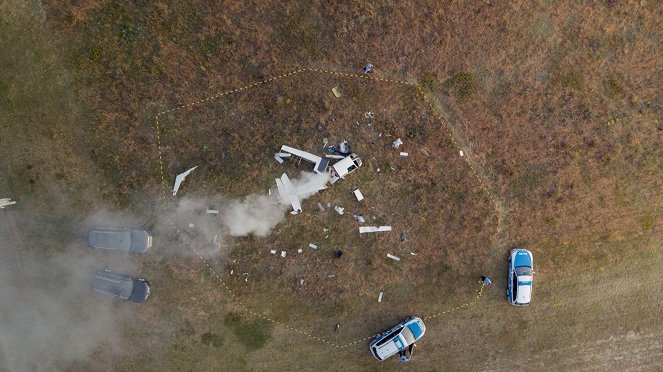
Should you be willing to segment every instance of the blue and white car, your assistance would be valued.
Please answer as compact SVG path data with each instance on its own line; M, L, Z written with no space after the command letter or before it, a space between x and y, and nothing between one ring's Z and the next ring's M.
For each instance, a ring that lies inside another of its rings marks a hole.
M509 264L509 272L507 290L508 299L511 304L517 306L524 306L529 305L532 296L533 270L533 255L528 249L514 249L510 251Z
M417 317L409 317L404 321L386 332L379 334L377 338L370 343L369 348L374 357L381 361L386 359L400 352L405 350L416 341L420 339L424 335L426 328L422 320Z

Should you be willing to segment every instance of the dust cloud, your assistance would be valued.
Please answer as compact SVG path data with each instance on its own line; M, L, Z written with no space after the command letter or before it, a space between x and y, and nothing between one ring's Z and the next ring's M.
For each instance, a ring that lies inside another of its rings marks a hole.
M186 235L186 242L185 247L180 247L173 253L178 254L186 254L186 248L194 248L197 253L206 257L224 257L228 252L226 242L228 237L241 237L251 235L262 237L268 236L274 228L289 215L286 211L291 210L290 201L280 197L274 186L269 193L261 194L250 194L244 197L234 199L221 196L200 196L193 194L179 198L175 207L160 220L155 229L165 235L172 234L174 229L181 235ZM326 174L318 174L307 172L301 172L299 176L291 180L295 190L301 202L314 194L328 183L330 176ZM218 211L218 213L208 213L208 211Z

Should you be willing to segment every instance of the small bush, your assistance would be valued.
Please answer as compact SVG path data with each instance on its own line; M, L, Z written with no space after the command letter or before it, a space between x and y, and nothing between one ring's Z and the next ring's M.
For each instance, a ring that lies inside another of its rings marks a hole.
M453 93L457 98L462 99L466 99L473 95L477 88L477 82L476 78L473 73L465 72L460 72L453 75L449 80Z
M565 75L562 79L562 84L564 87L571 88L577 90L582 90L584 86L584 79L581 73L577 71L573 71Z
M437 87L437 80L435 76L431 74L424 74L421 79L420 84L423 89L428 92L433 92Z
M640 219L640 220L643 232L647 232L652 230L653 229L654 221L654 215L652 214L648 214L644 216Z
M93 46L89 48L88 53L88 59L93 62L95 62L99 60L101 56L102 52L102 48L98 46Z
M622 94L623 92L623 88L622 84L620 80L617 76L612 76L605 80L604 81L604 85L606 92L609 97L615 97Z

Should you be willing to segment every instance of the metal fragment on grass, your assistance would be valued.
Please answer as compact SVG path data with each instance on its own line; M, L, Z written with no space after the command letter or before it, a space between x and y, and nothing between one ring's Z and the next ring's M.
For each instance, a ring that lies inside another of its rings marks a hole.
M363 195L359 189L357 188L356 187L353 191L354 194L358 201L362 201L364 199Z
M318 208L322 211L325 211L325 209L323 205L321 204L323 203L318 202L317 204Z
M381 226L377 227L373 226L363 226L359 228L360 235L362 233L385 232L392 231L392 227L390 226Z
M4 209L6 206L13 205L17 203L16 201L12 201L11 198L4 198L0 199L0 209Z
M281 251L281 257L285 258L287 254L286 251Z
M408 152L400 152L400 156L402 157L406 157L410 155L409 154Z
M332 91L333 93L336 98L340 98L342 95L337 85L336 87L332 88Z
M387 257L391 259L396 261L400 261L400 258L396 256L389 254L387 254Z
M209 214L218 214L219 212L218 210L214 209L207 209L206 213Z
M270 250L270 254L276 254L277 252L277 250Z
M335 206L335 210L339 215L343 215L344 213L344 208L339 206Z
M383 296L383 292L381 292L383 291L379 292L378 301L380 303L381 303Z
M398 149L403 143L401 139L399 138L396 139L396 140L392 142L392 146L394 149Z
M311 243L309 243L308 247L312 249L316 249L319 247L315 244Z

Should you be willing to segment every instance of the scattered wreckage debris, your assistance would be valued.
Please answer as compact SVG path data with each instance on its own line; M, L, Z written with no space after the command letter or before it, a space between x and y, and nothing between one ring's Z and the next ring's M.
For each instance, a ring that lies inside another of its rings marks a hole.
M353 191L354 194L357 199L357 201L362 201L364 198L363 194L361 192L358 188L355 188Z
M314 250L318 248L318 246L316 244L310 243L308 245L309 248L314 249Z
M13 205L17 203L16 201L12 201L11 198L1 198L0 201L0 209L4 209L6 206Z
M336 86L332 88L332 91L334 95L336 98L340 98L342 95L338 87L339 86Z
M359 227L359 230L360 234L365 233L381 232L385 232L392 231L392 227L390 226L381 226L377 227L373 226L361 226L363 227Z
M408 152L400 152L400 156L402 157L406 157L410 155L409 154Z
M392 255L388 253L387 256L389 258L395 261L400 261L400 258L396 256Z
M176 176L176 178L173 190L173 196L177 196L176 195L182 183L185 179L193 170L197 168L197 166L194 166L194 167Z
M403 143L401 139L399 138L396 139L396 140L392 142L392 146L394 149L398 149Z
M380 303L382 302L383 294L382 290L380 293L379 291L378 302Z

